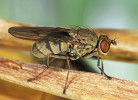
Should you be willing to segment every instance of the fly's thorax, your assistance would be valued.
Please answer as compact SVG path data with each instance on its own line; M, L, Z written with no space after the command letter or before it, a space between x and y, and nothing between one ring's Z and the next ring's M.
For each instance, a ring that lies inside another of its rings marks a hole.
M107 35L100 35L97 46L97 49L100 55L107 55L108 51L109 52L111 41Z
M50 41L47 39L48 40L36 41L36 43L34 43L32 50L32 54L37 57L42 58L46 57L48 54L63 54L63 52L67 51L68 47L67 43L66 42L58 41L60 40Z
M70 35L75 38L73 42L71 43L74 45L72 50L69 52L74 52L72 54L76 55L76 59L80 58L89 53L93 51L94 50L95 50L97 44L98 38L98 37L95 32L91 31L88 29L81 29L79 30L71 31Z
M69 34L70 36L79 40L85 40L85 43L89 44L93 44L97 43L98 37L95 32L90 30L91 29L83 28L76 28L75 30L75 28L71 30Z
M85 46L85 50L86 49L91 47L91 49L95 49L95 48L97 44L98 37L95 32L90 30L86 28L81 28L83 29L79 28L81 29L77 30L77 31L76 35L77 33L76 37L80 43L81 44L82 44L82 46ZM81 45L78 46L80 46L81 48ZM78 48L79 48L80 47L78 47Z
M95 49L91 47L94 47L91 45L85 44L87 45L80 45L82 46L74 45L74 46L71 50L69 47L68 51L70 52L67 53L69 56L71 60L76 60L84 56L94 50Z

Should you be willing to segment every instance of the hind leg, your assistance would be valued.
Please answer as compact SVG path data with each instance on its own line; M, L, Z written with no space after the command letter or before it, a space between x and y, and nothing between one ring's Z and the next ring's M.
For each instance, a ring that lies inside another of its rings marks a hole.
M35 80L40 76L47 70L49 66L49 62L50 54L48 54L47 57L47 62L46 60L47 64L46 63L47 67L44 68L43 71L33 78L27 80L27 82L29 82Z
M67 59L67 57L65 56L60 55L48 54L47 57L46 66L48 66L44 68L43 71L33 78L27 80L27 82L29 82L35 80L45 72L49 67L49 58L51 57L63 59Z

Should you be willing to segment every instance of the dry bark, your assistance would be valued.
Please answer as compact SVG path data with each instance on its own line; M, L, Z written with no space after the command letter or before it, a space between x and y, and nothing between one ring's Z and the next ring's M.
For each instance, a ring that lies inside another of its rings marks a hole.
M48 68L46 72L41 76L37 79L31 82L27 82L27 79L32 78L39 74L46 66L44 65L27 63L19 61L3 58L1 56L0 61L0 78L4 80L12 82L17 84L22 85L26 87L30 87L30 88L48 93L63 97L70 99L82 100L101 99L110 100L108 99L115 100L127 100L125 99L136 100L138 97L138 82L134 82L132 81L115 78L110 79L110 80L106 77L98 74L88 73L89 72L76 71L70 70L69 79L66 91L66 94L63 94L63 90L67 74L67 70L66 69L54 68Z

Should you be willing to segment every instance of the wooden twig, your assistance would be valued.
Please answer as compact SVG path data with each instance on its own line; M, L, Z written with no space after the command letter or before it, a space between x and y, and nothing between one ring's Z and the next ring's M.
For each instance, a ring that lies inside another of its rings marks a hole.
M77 71L70 70L69 80L68 83L66 93L64 96L63 91L63 90L67 73L67 71L66 69L54 68L48 68L46 72L40 77L38 79L31 82L27 82L26 80L30 78L32 78L39 74L46 66L44 65L27 63L19 61L9 59L0 57L0 78L4 80L8 81L34 89L42 91L48 93L67 98L71 99L82 100L102 99L107 100L105 99L118 100L125 100L127 99L134 100L138 99L138 82L134 82L132 81L114 78L113 78L110 80L103 76L102 75L85 72Z
M1 19L0 20L0 45L2 49L2 47L6 48L4 47L9 48L14 48L22 50L30 50L31 47L33 43L33 41L26 41L28 40L25 41L21 39L16 38L9 34L8 31L9 28L14 26L21 27L25 26L28 27L32 27L35 25L30 25L14 22Z
M129 62L138 63L138 30L132 30L110 29L93 29L98 35L101 34L106 34L112 39L117 39L115 40L119 43L118 44L117 46L111 46L110 52L109 52L107 56L103 56L102 58L111 60L124 61ZM14 48L22 50L30 50L32 46L33 42L31 41L24 40L16 38L12 36L8 33L8 28L12 27L13 26L24 26L33 27L33 25L22 24L13 22L0 19L0 44L1 48L3 46L10 48Z

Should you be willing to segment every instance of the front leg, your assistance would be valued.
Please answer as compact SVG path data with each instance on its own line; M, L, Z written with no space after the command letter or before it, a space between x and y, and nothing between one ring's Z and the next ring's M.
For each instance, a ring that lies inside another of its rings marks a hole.
M99 62L97 62L97 66L100 70L102 75L104 75L109 79L111 79L111 77L106 74L105 74L103 65L103 61L102 58L100 58L98 52L94 51L94 52L89 53L86 55L82 57L85 58L90 58L95 59ZM101 68L100 65L100 61L101 59ZM97 56L94 55L97 54Z
M106 74L105 74L103 65L103 61L102 58L99 57L99 54L96 54L98 55L93 57L97 58L98 62L97 63L97 67L101 70L101 74L104 75L109 79L111 79L111 77ZM101 68L100 65L100 59L101 61Z

